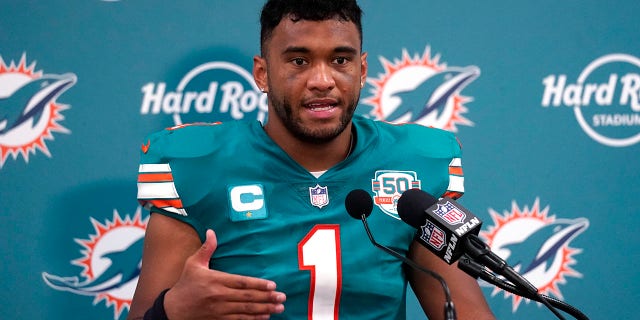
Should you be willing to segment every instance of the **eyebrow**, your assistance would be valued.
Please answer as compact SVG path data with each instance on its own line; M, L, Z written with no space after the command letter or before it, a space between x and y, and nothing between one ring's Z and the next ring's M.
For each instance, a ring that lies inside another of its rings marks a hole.
M283 54L294 53L310 53L311 51L310 49L306 47L294 46L289 46L282 52ZM340 46L333 49L334 54L335 53L346 53L355 55L358 51L354 48L349 46Z
M293 46L289 46L282 52L283 54L294 53L309 53L310 51L308 48L304 47Z

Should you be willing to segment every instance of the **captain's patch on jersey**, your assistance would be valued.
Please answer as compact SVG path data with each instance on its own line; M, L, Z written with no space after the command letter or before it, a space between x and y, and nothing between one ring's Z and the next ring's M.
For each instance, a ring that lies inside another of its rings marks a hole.
M400 219L397 210L397 203L402 193L407 190L415 188L421 189L421 182L418 178L416 172L412 171L382 170L375 171L374 179L372 179L372 191L376 194L374 197L374 204L380 208L386 214L397 219Z
M235 222L240 221L263 219L268 218L268 212L265 204L264 187L260 184L253 184L249 185L228 186L228 196L230 208L229 216L230 220Z

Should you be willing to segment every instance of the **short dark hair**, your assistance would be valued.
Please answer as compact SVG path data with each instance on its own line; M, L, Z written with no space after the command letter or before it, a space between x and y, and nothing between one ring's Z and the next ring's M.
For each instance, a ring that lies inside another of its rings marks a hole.
M362 11L355 0L268 0L263 7L260 19L261 26L260 41L260 48L262 56L265 56L264 48L265 44L270 38L274 30L284 17L291 16L294 21L302 20L321 21L336 18L352 22L356 25L359 33L361 43L362 45L362 27L361 23Z

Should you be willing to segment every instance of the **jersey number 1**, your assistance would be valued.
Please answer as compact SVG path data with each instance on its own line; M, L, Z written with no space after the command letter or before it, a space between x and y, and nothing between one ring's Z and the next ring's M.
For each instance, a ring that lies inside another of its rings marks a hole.
M332 319L337 320L341 290L342 280L340 241L339 225L316 225L305 237L298 245L298 257L300 270L310 270L310 290L308 308L308 320Z

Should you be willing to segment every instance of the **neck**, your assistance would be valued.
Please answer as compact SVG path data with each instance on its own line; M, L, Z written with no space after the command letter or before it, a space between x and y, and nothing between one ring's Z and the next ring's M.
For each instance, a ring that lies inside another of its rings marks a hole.
M310 172L327 170L348 157L354 147L354 143L352 132L352 124L348 125L342 133L331 141L324 143L317 144L303 141L295 137L285 130L277 130L267 123L264 127L267 134L277 144L294 160Z

